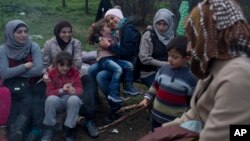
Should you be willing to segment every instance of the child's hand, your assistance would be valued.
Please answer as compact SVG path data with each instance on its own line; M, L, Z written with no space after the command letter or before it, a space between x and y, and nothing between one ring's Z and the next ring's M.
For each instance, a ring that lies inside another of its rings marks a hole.
M69 89L68 93L71 95L77 94L75 93L75 89L72 85Z
M138 104L141 106L147 107L150 103L150 100L149 100L145 98Z
M72 87L70 83L66 83L68 84L64 84L63 89L63 91L69 93L70 88Z

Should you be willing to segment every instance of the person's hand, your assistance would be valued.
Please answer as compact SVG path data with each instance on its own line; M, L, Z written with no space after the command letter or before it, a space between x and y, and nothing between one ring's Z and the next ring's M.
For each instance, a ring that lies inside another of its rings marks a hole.
M42 79L43 77L43 80L45 83L46 84L50 83L51 79L50 81L50 78L49 78L47 73L44 73Z
M33 67L33 63L32 62L28 62L24 64L25 68L28 69L32 68Z
M150 104L150 100L149 100L145 98L139 103L139 106L143 106L146 107Z
M75 89L72 85L69 89L68 93L71 95L74 95L75 93Z
M99 47L106 49L111 45L110 40L107 38L101 38L99 43Z
M69 93L70 87L72 87L70 83L66 83L65 85L64 83L63 90L64 92Z

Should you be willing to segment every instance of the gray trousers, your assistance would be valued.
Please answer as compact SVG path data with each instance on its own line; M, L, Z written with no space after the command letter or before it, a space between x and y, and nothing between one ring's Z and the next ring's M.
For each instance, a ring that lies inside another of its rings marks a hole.
M45 117L43 123L44 124L48 126L55 126L56 124L56 114L58 113L65 112L66 110L67 114L66 119L65 118L64 124L66 127L73 128L77 125L76 124L80 107L82 103L81 99L78 96L74 95L70 95L56 96L52 95L52 96L47 97L45 104Z

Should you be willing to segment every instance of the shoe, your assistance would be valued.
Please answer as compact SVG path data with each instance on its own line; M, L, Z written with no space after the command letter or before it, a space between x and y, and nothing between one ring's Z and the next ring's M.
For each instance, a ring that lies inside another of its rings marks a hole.
M23 137L23 133L22 131L24 130L25 126L27 123L27 117L23 115L18 115L14 123L10 128L11 131L10 132L9 141L22 141Z
M42 134L42 130L37 128L34 128L28 135L25 141L35 141L41 138L43 133Z
M91 120L86 120L86 123L85 121L84 126L88 132L91 137L96 138L99 134L99 132L96 126L95 127L95 123Z
M136 89L132 86L134 85L126 85L126 86L123 92L127 95L136 96L140 94L140 92Z
M41 141L52 141L53 139L53 133L54 135L53 131L54 133L54 128L51 126L46 126L46 129L45 130L42 138Z
M64 126L64 129L65 141L76 141L76 138L74 132L74 128L71 128Z
M13 133L12 133L9 138L9 141L22 141L23 135L21 131L17 131Z
M118 96L114 96L108 95L108 100L110 100L115 103L120 103L124 101L124 98Z

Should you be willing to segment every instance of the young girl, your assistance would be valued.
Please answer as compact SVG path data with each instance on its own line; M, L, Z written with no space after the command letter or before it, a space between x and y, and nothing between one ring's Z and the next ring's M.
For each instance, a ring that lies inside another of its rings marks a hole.
M110 91L110 92L107 98L112 101L116 103L122 102L124 100L123 98L119 96L120 86L120 78L123 72L126 79L125 80L125 88L124 93L130 95L134 96L139 94L139 93L133 86L133 64L128 61L122 60L120 59L113 53L107 49L106 49L99 47L98 50L97 57L98 65L103 69L105 69L113 73L110 86L109 85ZM92 44L95 42L99 42L104 37L109 39L109 45L118 44L118 35L115 29L112 31L104 19L100 20L94 24L92 26L90 30L89 43Z
M83 89L81 84L79 71L72 67L73 59L70 53L66 52L62 52L57 55L55 62L55 67L50 71L49 71L48 75L51 81L48 83L46 91L47 98L45 104L45 117L43 123L47 126L43 136L42 141L51 141L53 137L53 128L56 124L56 116L57 112L62 112L67 111L67 115L64 124L65 128L65 136L66 140L68 139L75 140L74 133L73 135L73 130L76 125L76 121L78 116L79 110L82 103L81 99L79 97L82 93Z

